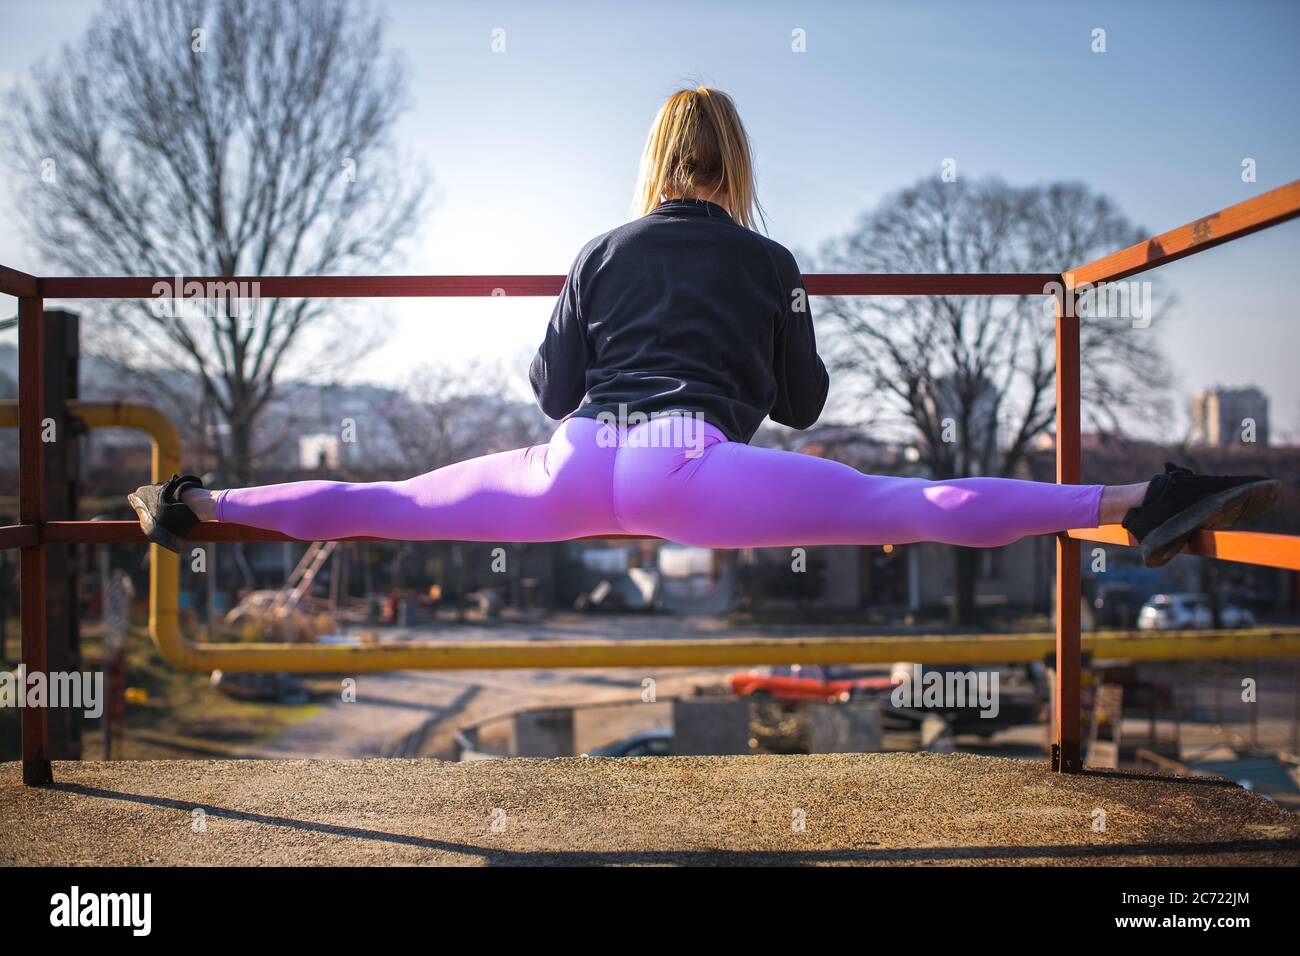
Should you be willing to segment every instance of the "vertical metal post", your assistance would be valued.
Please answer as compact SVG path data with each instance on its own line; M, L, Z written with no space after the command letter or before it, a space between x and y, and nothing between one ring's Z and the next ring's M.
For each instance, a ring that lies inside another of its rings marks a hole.
M43 409L43 298L21 297L19 303L20 523L39 524L44 520L44 496L42 431ZM45 596L46 548L38 539L38 543L21 549L20 563L21 627L21 651L24 674L48 673L45 625ZM53 782L47 748L47 710L43 707L23 707L21 718L23 782L28 785L40 785Z
M42 313L44 421L50 423L52 441L42 441L44 498L42 515L45 521L77 519L78 438L85 426L68 412L67 401L78 399L79 319L76 313L48 308ZM77 673L82 670L78 605L77 546L55 545L46 547L46 571L45 638L47 665L52 673ZM49 706L46 714L48 756L53 760L76 760L81 758L81 711L65 706Z
M1058 533L1056 541L1056 668L1052 770L1065 773L1082 770L1080 685L1081 657L1080 633L1081 619L1081 587L1080 542ZM1078 319L1069 305L1073 300L1072 276L1062 276L1062 293L1056 297L1055 339L1056 353L1056 483L1079 483L1081 476L1080 449L1080 360Z
M111 561L108 544L100 544L97 549L99 566L101 610L101 625L106 638L109 625L109 609L111 597ZM111 760L112 720L111 699L105 701L100 723L102 739L102 759L106 761ZM107 648L104 640L105 649L101 666L105 679L105 690L108 690L108 676L111 669Z
M217 583L218 563L217 546L215 542L210 542L205 545L206 573L206 597L207 607L206 634L208 642L215 641L217 612Z

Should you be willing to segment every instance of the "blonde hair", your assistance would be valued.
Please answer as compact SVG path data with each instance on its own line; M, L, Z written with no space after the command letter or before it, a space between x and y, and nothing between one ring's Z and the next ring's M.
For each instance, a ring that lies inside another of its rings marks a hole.
M716 201L719 196L734 220L746 228L754 228L755 216L766 224L763 211L756 198L749 140L732 99L724 92L703 86L674 92L661 107L651 127L642 156L632 210L636 216L645 215L666 199L690 197Z

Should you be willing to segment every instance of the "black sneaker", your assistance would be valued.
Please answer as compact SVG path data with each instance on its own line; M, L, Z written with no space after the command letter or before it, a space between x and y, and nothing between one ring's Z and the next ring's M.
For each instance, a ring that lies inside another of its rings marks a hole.
M1203 476L1166 462L1165 473L1153 478L1141 505L1128 510L1121 524L1138 540L1147 567L1158 567L1170 561L1197 531L1219 528L1256 518L1275 502L1280 492L1281 481L1260 476Z
M179 553L183 544L183 540L199 523L199 519L192 509L181 501L181 496L186 489L203 487L201 479L191 475L173 475L166 483L139 487L135 492L128 495L127 499L137 514L146 536L152 541L169 550Z

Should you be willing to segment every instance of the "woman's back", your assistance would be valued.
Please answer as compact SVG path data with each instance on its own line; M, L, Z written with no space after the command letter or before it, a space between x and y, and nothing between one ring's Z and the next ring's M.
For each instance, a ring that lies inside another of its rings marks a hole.
M613 415L621 422L629 415L681 410L699 414L733 441L747 442L766 416L801 429L815 422L825 400L829 380L817 352L806 295L795 259L779 244L736 223L720 205L696 199L675 199L659 204L646 215L588 242L573 265L530 374L542 410L552 417Z

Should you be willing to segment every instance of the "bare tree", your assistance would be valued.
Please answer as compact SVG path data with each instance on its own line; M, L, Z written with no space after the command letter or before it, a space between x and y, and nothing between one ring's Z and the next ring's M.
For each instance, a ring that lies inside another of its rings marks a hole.
M839 297L828 300L826 349L837 378L836 408L848 419L856 407L900 441L914 443L919 464L935 478L1016 475L1035 439L1051 431L1055 412L1054 310L1051 297L936 296L883 298ZM1141 235L1108 200L1081 185L1062 183L1018 189L994 179L971 183L926 179L888 198L862 218L854 230L824 247L820 267L844 272L1057 273L1138 241ZM1126 421L1165 415L1168 376L1154 332L1173 301L1148 284L1124 302L1102 295L1081 303L1082 390L1085 414L1097 427L1118 431ZM954 618L964 624L975 620L976 554L957 548Z
M421 473L473 457L544 442L554 427L529 397L512 398L511 377L496 364L478 362L458 368L447 366L427 367L412 374L401 399L388 405L382 412L386 426L395 439L401 464L412 474Z
M20 202L34 241L47 259L72 273L207 276L333 274L377 271L412 233L423 215L426 182L401 159L390 138L403 103L404 71L383 47L381 19L368 4L348 0L114 0L99 11L83 38L13 91L6 128L10 158L20 172ZM234 483L247 481L254 456L253 429L287 363L317 370L353 361L374 339L358 333L358 321L327 301L275 300L260 303L254 316L224 307L179 314L146 302L118 304L96 325L96 352L121 363L197 427L200 407L208 420L198 432Z

